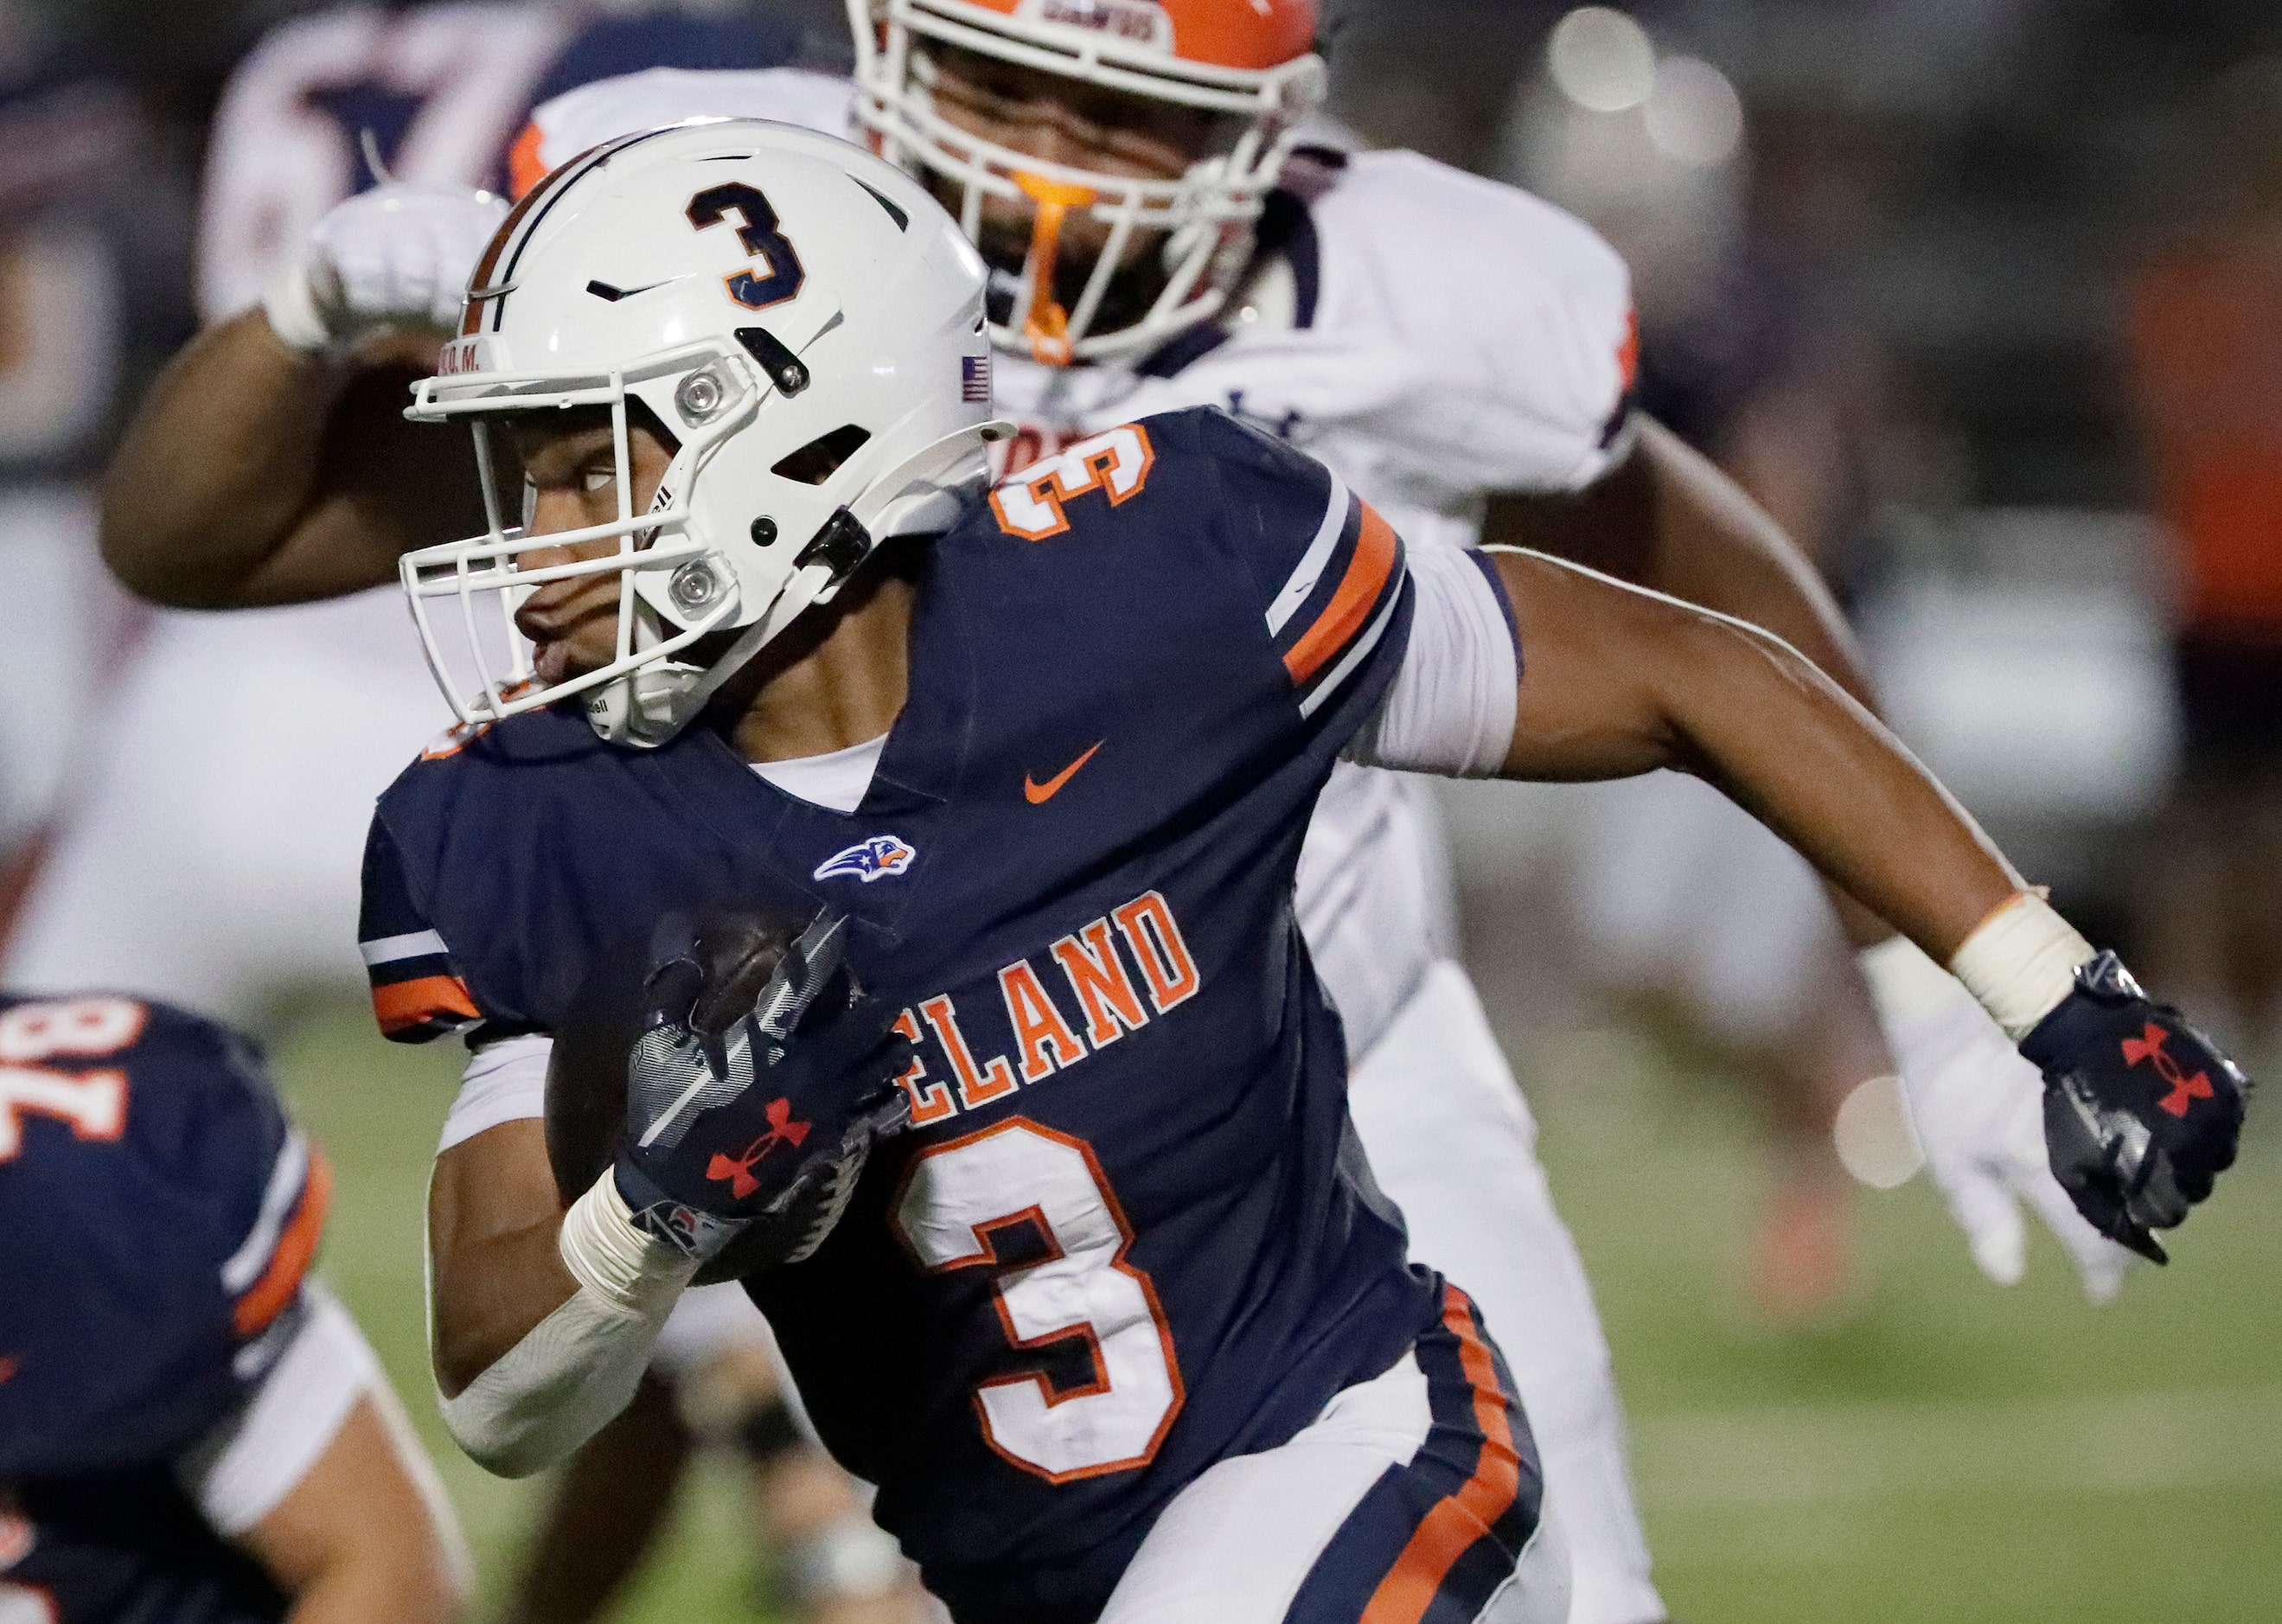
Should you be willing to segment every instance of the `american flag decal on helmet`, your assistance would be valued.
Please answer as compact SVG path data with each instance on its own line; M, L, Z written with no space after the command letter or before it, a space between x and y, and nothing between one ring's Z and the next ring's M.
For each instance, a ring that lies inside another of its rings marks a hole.
M991 373L990 356L987 354L961 357L961 400L963 403L988 404L991 398Z

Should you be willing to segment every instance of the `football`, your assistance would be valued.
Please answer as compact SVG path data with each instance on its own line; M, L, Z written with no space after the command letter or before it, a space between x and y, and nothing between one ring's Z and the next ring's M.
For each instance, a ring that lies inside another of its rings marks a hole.
M560 1197L566 1208L611 1165L625 1138L628 1060L657 993L651 982L666 943L675 953L694 938L702 976L692 1011L692 1025L702 1033L719 1033L749 1010L807 922L787 912L760 908L734 908L663 917L652 929L623 939L598 955L588 967L550 1056L546 1094L545 1133L548 1157ZM741 1278L746 1271L743 1246L735 1241L699 1272L695 1283L709 1284Z

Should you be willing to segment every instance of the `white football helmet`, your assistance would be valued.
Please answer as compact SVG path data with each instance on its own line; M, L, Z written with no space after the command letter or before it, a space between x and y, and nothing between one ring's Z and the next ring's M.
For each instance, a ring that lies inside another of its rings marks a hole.
M718 685L812 605L827 602L885 537L943 529L985 478L984 444L1013 431L991 418L982 262L950 218L913 179L856 146L801 128L755 120L696 120L607 142L563 165L515 206L475 269L457 337L415 392L409 419L472 423L489 528L481 535L406 554L400 572L431 666L462 724L485 724L578 694L603 739L655 747L684 727ZM608 406L615 431L619 515L612 524L526 539L489 429L503 416L577 406ZM616 658L569 681L533 689L529 650L511 618L530 591L552 579L616 572L620 582ZM646 512L633 512L627 402L642 404L679 443ZM524 568L530 550L609 540L616 550L591 559Z
M1217 313L1250 254L1251 229L1290 152L1299 123L1321 102L1327 74L1314 50L1316 0L848 0L858 58L856 120L887 157L920 175L940 175L961 190L961 227L977 237L985 197L1030 200L1034 232L1010 316L992 330L995 341L1052 364L1139 354ZM934 107L932 47L958 47L1022 66L1168 103L1230 115L1241 123L1232 148L1199 159L1177 180L1148 181L1047 162L968 134ZM1146 311L1123 326L1100 325L1101 305L1136 231L1161 230L1165 286ZM1106 244L1074 307L1065 312L1052 292L1061 233L1072 210L1091 213L1108 230Z

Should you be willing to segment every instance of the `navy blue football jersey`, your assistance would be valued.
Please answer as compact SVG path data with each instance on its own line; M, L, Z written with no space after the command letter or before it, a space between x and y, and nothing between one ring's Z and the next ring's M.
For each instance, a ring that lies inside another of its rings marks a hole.
M1293 871L1308 813L1337 755L1378 703L1406 646L1411 594L1395 534L1312 461L1215 410L1185 410L1109 431L1003 485L931 548L916 596L907 700L858 810L842 815L779 792L702 726L651 752L603 746L570 705L452 739L414 765L382 798L368 851L364 933L382 1026L399 1038L556 1030L589 960L672 907L751 905L847 911L859 979L896 1003L920 1056L905 1076L914 1129L874 1154L848 1216L811 1261L752 1279L822 1435L846 1466L881 1486L875 1511L961 1618L1044 1621L1091 1618L1160 1507L1212 1463L1291 1438L1343 1387L1386 1370L1437 1317L1434 1281L1407 1264L1401 1218L1375 1191L1347 1124L1344 1042L1292 920Z
M62 1620L135 1619L220 1621L280 1616L283 1604L259 1571L208 1530L171 1472L172 1460L216 1425L265 1373L298 1325L302 1280L321 1230L330 1183L322 1159L286 1121L251 1045L233 1032L175 1009L105 994L36 999L0 996L0 1601L12 1588L40 1592Z

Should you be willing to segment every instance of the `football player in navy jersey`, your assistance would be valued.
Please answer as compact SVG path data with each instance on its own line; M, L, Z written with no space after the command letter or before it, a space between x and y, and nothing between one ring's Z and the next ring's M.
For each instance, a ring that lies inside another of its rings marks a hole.
M0 995L0 1616L24 1624L147 1620L175 1624L432 1624L458 1613L466 1564L455 1524L365 1341L339 1304L306 1274L324 1221L331 1180L322 1154L284 1118L249 1045L232 1032L167 1006L93 994L46 999Z
M478 1093L525 1098L596 954L676 911L742 905L818 917L798 993L708 1032L671 982L628 1082L628 1149L564 1211L532 1109L504 1110L440 1155L431 1199L437 1371L454 1434L494 1469L528 1472L572 1449L626 1402L664 1316L687 1284L826 1180L834 1216L748 1272L828 1446L881 1489L876 1512L961 1620L1560 1619L1568 1603L1557 1524L1510 1379L1460 1284L1408 1263L1401 1217L1375 1189L1347 1118L1345 1045L1292 921L1292 873L1310 807L1337 758L1449 773L1590 779L1678 766L1717 783L1952 970L2046 1074L2053 1163L2088 1219L2149 1255L2231 1161L2243 1101L2240 1073L2065 923L1867 716L1788 646L1743 626L1531 554L1417 553L1321 465L1208 408L1165 413L1091 437L982 496L989 393L982 264L924 189L868 153L784 127L732 120L630 136L568 164L520 203L483 257L456 338L411 415L473 423L489 523L481 535L408 553L402 578L432 664L463 720L382 798L367 856L365 953L392 1037L471 1036ZM818 992L842 968L860 994L841 1007Z

